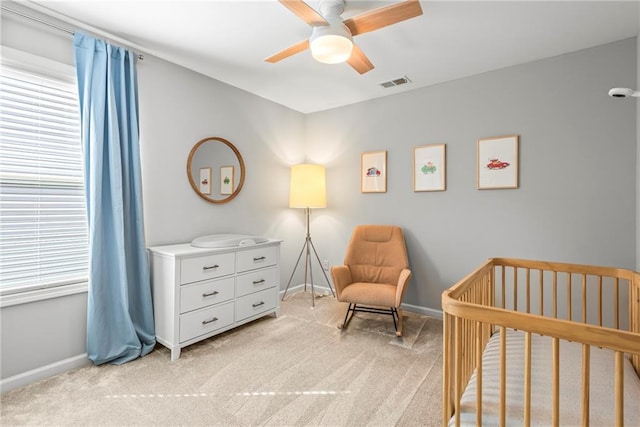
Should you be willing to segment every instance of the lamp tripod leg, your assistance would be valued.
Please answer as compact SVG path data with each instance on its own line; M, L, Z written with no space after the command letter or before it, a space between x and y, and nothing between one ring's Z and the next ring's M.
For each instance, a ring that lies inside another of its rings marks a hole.
M305 242L302 247L302 248L298 257L294 268L289 279L286 287L281 300L284 301L284 299L289 288L292 280L297 269L303 253L304 253L305 249L307 246L307 242L305 239ZM306 279L306 274L305 276L305 281ZM306 288L306 283L305 286Z
M311 242L310 238L306 238L306 251L305 264L306 262L305 269L305 292L306 290L306 277L307 279L306 270L308 266L309 272L311 289L312 299L312 308L315 307L315 296L314 285L311 260L310 247L309 243Z
M310 237L309 237L308 241L315 255L319 265L327 283L332 294L335 298L335 294L330 282L326 273L322 267L322 263L313 243Z

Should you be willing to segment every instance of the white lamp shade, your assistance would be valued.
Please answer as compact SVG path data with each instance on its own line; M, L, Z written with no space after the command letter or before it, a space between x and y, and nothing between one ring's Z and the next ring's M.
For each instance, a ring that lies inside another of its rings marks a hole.
M353 45L350 32L346 26L341 22L336 23L332 23L328 26L322 26L314 27L310 41L310 48L313 58L320 62L328 64L335 64L347 61L351 56Z
M326 208L326 179L324 166L309 164L299 164L291 167L290 188L290 196L289 207L294 208Z

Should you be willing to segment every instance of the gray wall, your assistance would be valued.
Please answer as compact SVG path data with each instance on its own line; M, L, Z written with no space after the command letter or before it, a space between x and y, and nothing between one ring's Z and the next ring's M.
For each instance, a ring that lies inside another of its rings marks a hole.
M351 227L360 223L397 223L405 228L414 278L406 302L427 312L440 309L440 293L489 256L513 256L633 267L635 263L636 191L636 110L605 95L612 85L633 87L636 82L636 40L629 40L347 107L306 116L149 55L139 65L140 104L146 237L149 245L189 241L196 236L219 232L244 232L283 239L282 264L284 281L288 278L304 238L303 212L287 208L289 166L306 160L327 165L328 208L312 212L312 235L320 256L334 264L341 263ZM77 356L84 351L86 306L85 293L51 300L0 309L2 380ZM233 142L244 156L248 174L241 194L228 205L207 204L192 191L186 176L186 158L193 144L207 136L220 136ZM520 190L475 190L475 139L513 133L521 135ZM71 39L64 34L2 15L2 43L72 64ZM447 192L413 193L411 171L413 146L431 143L447 143ZM360 153L371 150L388 150L389 187L386 194L360 194L359 187ZM293 282L303 282L300 273Z
M635 108L627 102L606 96L612 86L632 87L636 81L636 39L628 40L471 77L390 97L310 115L307 119L307 154L327 164L329 210L313 224L317 248L335 264L341 260L351 227L358 223L393 223L404 226L414 278L405 300L410 304L439 310L441 293L488 257L518 257L634 268L635 262L636 135ZM516 190L476 190L476 138L520 134L520 188ZM432 143L447 143L447 191L415 194L412 190L412 147ZM388 188L385 194L360 194L358 172L362 151L388 150Z

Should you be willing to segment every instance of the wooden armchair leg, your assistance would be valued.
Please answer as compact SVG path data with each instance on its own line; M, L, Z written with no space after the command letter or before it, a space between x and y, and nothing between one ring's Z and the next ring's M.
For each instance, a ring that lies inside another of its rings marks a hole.
M403 333L403 314L401 309L397 308L396 310L398 315L398 326L396 332L396 336L400 337Z

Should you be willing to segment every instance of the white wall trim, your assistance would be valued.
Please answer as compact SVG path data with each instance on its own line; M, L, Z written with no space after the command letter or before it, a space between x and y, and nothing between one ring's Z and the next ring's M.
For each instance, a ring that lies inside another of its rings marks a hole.
M317 295L327 295L331 296L332 292L328 286L324 285L314 285L314 290ZM304 283L293 286L290 286L286 293L287 297L299 292L304 292ZM279 293L279 298L282 300L285 290L281 289ZM307 292L311 293L311 284L307 284Z
M412 313L421 314L433 318L441 320L443 319L443 311L425 307L408 304L403 304L400 305L402 309Z
M22 373L0 380L0 393L8 391L12 389L24 386L53 376L62 373L90 364L89 360L86 353L85 353L69 358L41 367Z
M403 303L400 309L410 312L427 316L433 318L443 320L443 311L435 309ZM314 285L314 289L317 294L331 295L331 290L327 286L321 285ZM298 292L304 291L304 284L298 284L300 285L291 286L287 291L287 297ZM311 285L307 283L307 291L311 293ZM281 300L285 290L280 290L280 298Z
M85 293L88 292L88 283L86 282L72 284L39 289L30 290L4 295L0 295L0 308L29 303L81 293Z

